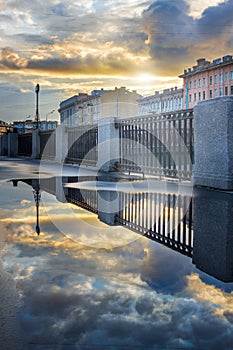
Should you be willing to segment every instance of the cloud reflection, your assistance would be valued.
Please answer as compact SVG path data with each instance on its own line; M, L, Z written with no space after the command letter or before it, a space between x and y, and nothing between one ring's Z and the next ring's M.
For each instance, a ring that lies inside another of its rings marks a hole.
M6 217L2 222L5 234L5 246L2 258L4 268L16 282L18 292L22 298L18 316L21 324L21 336L26 342L25 349L44 348L53 349L57 348L90 349L95 347L115 349L125 348L160 349L170 348L193 349L231 349L233 332L232 317L232 309L233 297L232 292L223 292L221 288L205 283L189 259L174 252L143 237L123 246L103 248L83 245L81 241L73 241L58 231L45 214L41 224L43 228L41 236L37 237L33 230L33 223L23 217L18 221L24 210L29 214L29 209L33 211L33 205L24 206L28 194L25 188L20 201L11 218L9 208L5 210ZM82 227L78 224L75 229L85 235L96 234L96 227L89 225L89 230L84 232ZM56 215L61 215L60 209L50 203L50 211L54 210ZM85 211L77 209L77 216ZM89 222L93 219L87 215L85 219ZM117 235L118 228L114 230Z

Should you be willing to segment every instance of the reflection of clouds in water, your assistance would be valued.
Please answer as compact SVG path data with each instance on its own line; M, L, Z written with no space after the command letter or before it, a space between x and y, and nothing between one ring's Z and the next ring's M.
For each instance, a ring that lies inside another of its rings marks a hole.
M200 278L198 274L193 274L189 276L187 276L187 289L199 300L203 301L207 303L211 303L217 305L215 312L216 314L221 315L223 316L225 312L227 312L233 316L233 292L229 293L227 293L216 287L211 285L206 285Z
M71 348L90 348L97 345L102 348L107 344L111 349L139 347L153 349L175 348L198 349L231 349L233 333L232 318L232 309L233 297L231 293L225 293L219 288L207 285L194 272L198 271L191 264L191 260L144 238L134 239L132 243L124 242L124 235L140 236L120 228L109 228L100 223L98 231L96 217L77 207L73 208L73 213L70 217L63 211L64 205L50 201L46 209L59 220L63 221L66 229L75 233L79 239L74 242L58 231L40 205L42 234L38 237L35 233L35 208L25 193L25 202L19 202L16 210L4 210L2 224L8 244L3 253L3 261L5 270L11 273L15 280L22 299L19 316L22 329L22 336L32 343L34 348L39 344L50 349L61 348L66 349L69 343ZM114 242L114 238L119 243L120 238L125 245L117 248L110 246L98 249L98 242ZM84 245L88 240L92 242L90 246ZM77 221L78 216L81 220Z
M109 345L113 350L122 346L134 348L138 346L151 349L174 348L178 347L190 349L205 348L208 343L208 349L217 349L219 344L225 349L231 349L233 330L230 320L232 294L228 293L229 303L224 305L224 311L220 317L216 310L223 310L223 305L220 298L210 298L211 288L192 274L192 268L185 258L144 238L118 249L97 249L81 245L53 232L48 233L44 232L41 242L36 236L12 238L12 250L4 259L6 269L14 273L24 302L20 312L22 330L28 341L37 344L49 344L50 348L64 344L82 347L96 345L102 346ZM183 281L187 275L187 286ZM198 293L207 297L202 299ZM179 274L178 282L174 282Z

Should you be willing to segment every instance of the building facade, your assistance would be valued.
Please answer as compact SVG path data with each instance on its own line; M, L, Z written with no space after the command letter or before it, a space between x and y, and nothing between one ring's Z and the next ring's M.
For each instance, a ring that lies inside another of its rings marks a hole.
M88 96L88 94L83 93L79 93L79 95L75 95L61 102L60 105L58 112L60 113L60 123L69 126L74 126L76 122L76 118L78 111L79 106Z
M197 60L197 64L191 68L189 68L181 75L179 77L183 78L183 109L193 108L198 102L222 96L233 95L233 60L231 55L227 55L223 57L215 59L211 62L206 60L205 58L201 58Z
M157 91L156 91L154 95L149 96L141 98L138 101L138 112L139 116L151 114L149 113L161 113L174 111L179 110L181 110L183 105L183 90L184 89L175 87L175 88L166 89L161 93Z
M131 92L124 87L123 87L112 90L96 90L92 91L91 95L85 94L81 94L72 97L62 102L61 102L59 110L61 124L69 126L76 126L96 123L99 119L108 117L125 118L138 115L138 99L142 97L135 91Z

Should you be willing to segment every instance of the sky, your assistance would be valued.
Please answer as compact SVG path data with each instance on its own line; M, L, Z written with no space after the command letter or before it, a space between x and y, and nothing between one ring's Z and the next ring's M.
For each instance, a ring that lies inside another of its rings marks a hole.
M90 93L94 89L112 89L123 86L131 90L136 90L145 97L169 87L182 86L182 81L178 76L184 69L195 65L196 59L203 57L209 60L232 53L233 31L233 0L163 0L147 1L131 0L127 1L119 0L76 0L72 1L64 0L38 0L33 2L28 0L7 0L0 3L0 120L10 121L15 120L24 120L35 117L35 85L40 83L39 104L40 119L58 120L59 115L57 111L61 101L80 92Z

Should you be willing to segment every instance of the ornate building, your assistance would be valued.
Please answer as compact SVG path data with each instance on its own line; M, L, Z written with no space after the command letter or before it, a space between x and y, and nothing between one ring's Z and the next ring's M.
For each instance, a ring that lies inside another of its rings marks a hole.
M197 64L191 68L185 69L183 74L178 77L183 78L183 108L193 108L198 102L209 99L233 94L233 60L231 55L225 55L227 56L213 60L213 62L206 61L205 57L197 60Z

